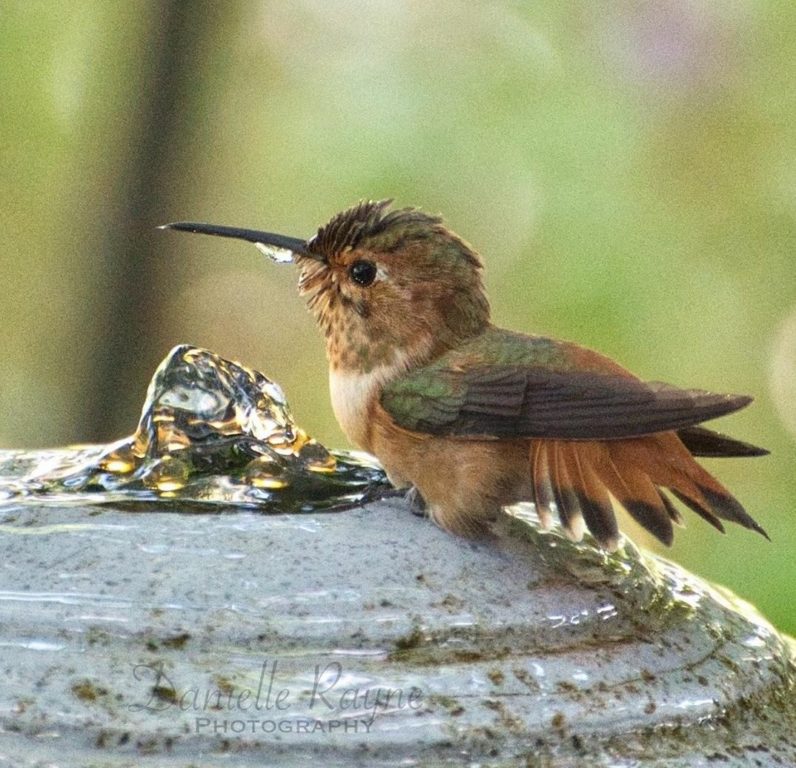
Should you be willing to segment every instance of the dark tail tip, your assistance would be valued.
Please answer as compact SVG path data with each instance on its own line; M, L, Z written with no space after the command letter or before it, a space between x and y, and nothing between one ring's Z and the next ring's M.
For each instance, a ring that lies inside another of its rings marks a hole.
M770 452L766 449L728 436L701 426L692 426L678 430L677 435L692 455L700 457L751 457L768 455Z
M722 518L739 524L764 536L767 540L771 540L766 531L747 513L743 507L735 498L721 494L704 486L700 485L699 490L716 515Z
M664 506L660 508L633 499L623 498L620 503L639 524L653 535L667 547L672 545L674 537L672 521Z

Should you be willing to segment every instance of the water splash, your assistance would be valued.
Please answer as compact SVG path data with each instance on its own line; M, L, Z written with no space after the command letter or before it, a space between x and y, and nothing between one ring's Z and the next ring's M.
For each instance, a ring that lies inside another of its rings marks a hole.
M360 502L390 488L383 472L370 456L348 452L331 452L296 426L281 388L261 373L197 347L181 345L174 348L157 369L151 381L137 429L133 435L108 445L94 445L36 451L0 451L0 505L27 503L123 503L179 501L182 510L187 502L199 505L244 505L264 511L310 511Z

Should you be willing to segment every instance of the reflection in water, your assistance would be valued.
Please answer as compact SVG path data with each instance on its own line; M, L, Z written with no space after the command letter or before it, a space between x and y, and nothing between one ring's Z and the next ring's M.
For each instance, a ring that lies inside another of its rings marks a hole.
M36 451L0 451L0 504L37 503L146 502L179 500L183 509L185 502L254 506L264 511L303 511L323 509L361 501L390 488L382 471L373 460L362 454L329 451L294 424L282 389L262 374L199 348L183 345L174 348L156 371L150 384L140 421L134 435L111 444Z

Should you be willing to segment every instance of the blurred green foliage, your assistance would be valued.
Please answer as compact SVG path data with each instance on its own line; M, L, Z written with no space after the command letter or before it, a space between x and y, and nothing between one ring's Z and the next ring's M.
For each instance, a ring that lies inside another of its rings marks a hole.
M710 464L772 536L772 545L740 529L720 538L690 514L671 556L749 599L781 628L796 632L796 473L793 459L796 430L796 4L670 0L658 3L442 2L287 0L215 3L6 0L0 3L0 213L3 311L0 446L19 447L106 440L131 432L154 365L178 342L195 343L263 370L285 388L300 424L330 446L345 445L329 406L322 343L296 295L291 267L278 269L241 244L154 232L157 223L188 217L308 236L334 212L361 198L389 197L439 213L484 255L496 322L510 327L572 339L610 354L645 378L756 395L757 403L720 427L773 450L770 458Z

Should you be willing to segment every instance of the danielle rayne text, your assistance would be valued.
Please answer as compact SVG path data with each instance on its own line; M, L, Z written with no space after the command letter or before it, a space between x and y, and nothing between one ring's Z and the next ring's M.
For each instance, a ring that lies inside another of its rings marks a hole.
M335 723L334 729L346 729L345 723L362 719L371 721L381 712L409 709L418 711L423 705L423 693L416 685L406 689L395 687L352 685L341 663L336 661L314 665L311 685L298 684L294 676L281 677L278 660L264 660L260 668L257 686L240 687L227 683L213 687L180 686L171 671L167 671L162 662L134 665L133 670L134 679L148 684L148 699L142 703L130 703L129 708L134 711L163 712L174 709L199 715L213 714L213 718L197 717L197 727L213 727L209 724L218 720L219 713L266 713L274 715L313 715L303 718L279 717L269 720L230 719L230 723L291 723L295 732L312 732L316 722ZM301 728L307 731L297 731L298 723L302 723Z

